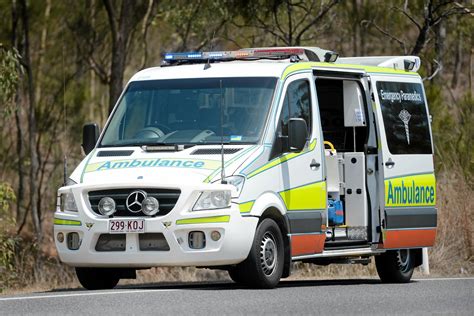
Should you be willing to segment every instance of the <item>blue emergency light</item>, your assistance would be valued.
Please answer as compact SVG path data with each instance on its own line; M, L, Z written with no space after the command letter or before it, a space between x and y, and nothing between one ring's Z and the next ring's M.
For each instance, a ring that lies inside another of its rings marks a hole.
M202 53L200 52L187 52L183 53L167 53L164 55L164 59L167 60L176 60L195 59L202 59Z

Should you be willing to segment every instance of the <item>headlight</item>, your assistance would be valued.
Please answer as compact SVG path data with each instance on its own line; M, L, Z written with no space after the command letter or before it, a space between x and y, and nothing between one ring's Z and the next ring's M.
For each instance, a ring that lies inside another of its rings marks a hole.
M78 183L76 182L70 178L69 177L66 181L66 186L74 185Z
M69 192L65 193L58 194L57 199L57 208L61 211L69 211L78 212L77 208L73 194L70 190ZM67 178L65 186L69 186L77 184L73 179Z
M72 191L67 193L65 193L61 194L61 211L72 211L76 212L78 211Z
M236 188L237 192L237 197L239 196L243 188L244 183L245 181L245 177L235 175L237 176L231 176L226 178L227 183L232 185Z
M226 208L230 206L231 200L231 191L206 191L202 192L199 198L193 208L193 210L202 210L217 209Z

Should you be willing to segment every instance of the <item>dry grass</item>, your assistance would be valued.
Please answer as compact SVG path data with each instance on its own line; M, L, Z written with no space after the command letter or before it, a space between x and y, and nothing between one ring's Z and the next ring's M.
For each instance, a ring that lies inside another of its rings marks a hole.
M474 245L473 241L474 209L473 189L462 176L460 172L455 172L451 171L450 173L445 172L439 177L437 182L438 212L438 230L435 247L430 250L430 262L435 272L441 275L462 275L474 273Z
M443 172L438 177L438 233L435 246L430 251L430 260L431 276L459 276L474 275L474 251L473 246L474 200L469 198L474 194L471 186L465 181L460 172L451 171L450 173ZM16 277L5 292L10 294L20 292L43 291L55 288L70 288L79 287L73 269L61 264L57 258L51 236L47 236L45 245L41 248L42 262L41 267L37 264L34 246L23 247L16 259ZM171 268L166 267L138 271L136 280L123 280L120 284L138 284L143 283L217 281L230 280L226 272L203 269L175 267ZM339 265L319 266L297 263L290 279L360 278L377 276L374 263L373 262L367 266L355 265ZM415 273L416 278L422 276L419 268Z

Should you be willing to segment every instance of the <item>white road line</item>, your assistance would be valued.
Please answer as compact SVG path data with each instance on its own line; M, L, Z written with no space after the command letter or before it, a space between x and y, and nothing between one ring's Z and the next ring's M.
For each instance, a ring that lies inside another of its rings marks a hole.
M41 295L33 296L11 297L4 298L0 298L0 302L3 301L24 300L33 299L56 298L87 296L112 295L126 294L143 293L163 292L167 292L180 291L179 289L149 289L147 290L119 290L103 292L91 292L81 293L59 294Z
M147 289L145 290L118 290L99 292L83 292L79 293L59 294L38 295L32 296L10 297L0 298L0 302L3 301L8 301L25 300L34 299L57 298L71 297L90 296L112 295L142 293L166 292L184 291L181 289ZM441 281L470 280L474 280L474 277L455 277L451 278L427 278L413 279L413 281Z
M450 278L427 278L413 279L413 281L442 281L459 280L474 280L474 277L454 277Z

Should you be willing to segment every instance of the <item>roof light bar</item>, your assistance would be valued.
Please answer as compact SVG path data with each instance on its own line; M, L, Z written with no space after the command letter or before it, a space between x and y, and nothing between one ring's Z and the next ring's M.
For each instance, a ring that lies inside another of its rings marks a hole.
M170 64L181 61L186 61L191 62L195 61L220 60L228 60L249 59L256 58L254 59L265 58L283 58L298 55L304 55L304 49L299 49L291 48L287 49L281 48L276 48L274 49L253 49L234 51L225 51L203 52L188 52L174 53L172 52L164 54L164 61Z

